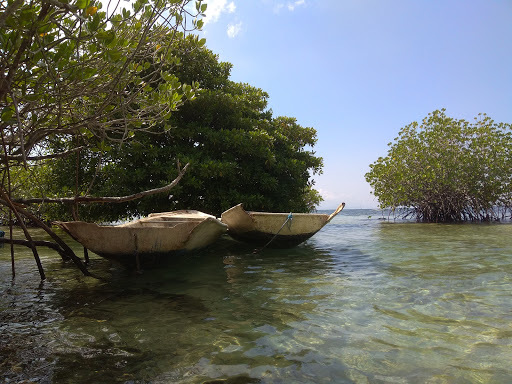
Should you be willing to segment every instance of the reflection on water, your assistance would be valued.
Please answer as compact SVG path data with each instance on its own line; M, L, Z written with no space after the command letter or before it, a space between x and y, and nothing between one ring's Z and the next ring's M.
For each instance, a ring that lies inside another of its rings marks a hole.
M511 225L439 225L378 221L379 213L345 210L306 244L290 250L267 250L253 255L253 249L227 238L199 254L177 258L159 269L146 270L142 276L93 255L90 269L101 279L82 277L74 267L63 263L51 251L41 252L49 279L40 284L31 253L19 248L16 281L11 283L8 247L0 250L1 295L0 300L0 373L9 379L61 383L325 383L460 383L485 383L508 382L512 379L512 305Z

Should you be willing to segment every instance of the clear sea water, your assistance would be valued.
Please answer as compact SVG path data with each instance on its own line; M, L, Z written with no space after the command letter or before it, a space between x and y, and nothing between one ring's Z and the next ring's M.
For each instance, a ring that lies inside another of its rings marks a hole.
M73 265L62 263L56 252L45 250L40 251L48 279L41 283L31 253L23 248L16 248L16 279L12 282L9 247L0 248L0 383L30 381L37 383L448 383L512 383L512 224L423 224L382 220L379 211L346 209L304 245L288 250L266 250L255 255L252 248L226 238L198 254L181 256L157 269L145 270L142 275L91 254L90 270L101 278L84 277ZM33 231L37 239L48 239L42 232ZM82 247L69 240L78 254Z

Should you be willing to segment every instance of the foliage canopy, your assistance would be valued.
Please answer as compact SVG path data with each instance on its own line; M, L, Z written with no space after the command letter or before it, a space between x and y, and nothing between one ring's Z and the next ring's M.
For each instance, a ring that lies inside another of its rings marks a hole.
M181 84L173 74L171 64L175 59L170 48L173 40L182 36L189 1L159 0L136 0L131 11L121 7L121 2L111 2L105 11L100 3L93 0L77 0L73 2L9 0L0 6L0 88L1 128L6 152L1 157L5 159L25 162L30 155L55 155L50 147L53 140L80 138L79 143L96 147L110 140L120 142L131 136L135 130L148 129L167 118L187 97L192 98L194 94L192 86ZM164 79L155 86L154 81Z
M511 124L496 123L485 114L479 114L472 123L448 117L444 110L431 112L420 124L414 122L401 129L394 143L389 143L388 154L370 165L370 171L365 175L366 179L372 186L382 208L387 207L394 209L404 208L407 215L413 214L418 221L433 222L453 222L473 220L493 220L502 218L512 205L512 139Z
M94 187L89 191L96 195L125 195L133 192L134 188L141 190L164 185L177 176L177 163L191 163L186 175L172 191L173 196L157 195L128 203L96 207L92 206L81 208L81 217L93 220L115 220L121 217L143 215L156 211L167 211L177 209L196 209L216 215L242 201L248 209L257 210L307 212L313 209L322 200L309 177L321 172L322 160L310 149L316 144L316 130L298 125L293 117L272 117L272 111L267 109L267 93L250 85L229 80L231 64L218 61L218 56L204 47L199 48L194 45L195 38L191 35L186 39L175 42L173 52L179 62L174 71L180 82L198 82L201 87L194 100L186 102L167 120L168 130L162 125L159 134L137 132L132 140L112 150L101 158L94 152L81 151L80 163L79 190L88 190L90 181L96 175ZM76 179L73 175L76 167L74 159L64 159L57 162L49 171L46 187L54 193L72 193ZM63 211L52 213L62 217Z
M169 117L185 100L194 98L197 84L182 84L172 72L176 61L170 48L174 40L183 38L184 33L202 27L201 17L206 9L201 0L135 0L129 9L124 9L122 0L108 2L105 9L98 0L8 0L0 2L0 168L3 177L0 186L0 203L23 226L23 217L38 220L31 212L12 204L13 196L17 195L16 175L26 176L34 164L44 167L35 174L53 165L39 163L82 151L104 153L112 143L122 143L139 131L147 131L165 122ZM21 186L26 190L36 191L31 185L38 182L31 173ZM58 249L72 258L83 268L72 251L61 241ZM24 227L27 240L37 260L37 252L28 232ZM39 223L52 236L56 235L48 228ZM74 198L82 192L75 188ZM60 143L70 143L64 149ZM199 47L204 41L195 40Z

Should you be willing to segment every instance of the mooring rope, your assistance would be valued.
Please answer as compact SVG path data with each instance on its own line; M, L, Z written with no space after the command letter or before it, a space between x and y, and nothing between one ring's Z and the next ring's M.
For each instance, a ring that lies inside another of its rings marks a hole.
M288 222L289 224L289 229L291 229L291 227L293 216L291 212L290 213L287 217L287 218L281 227L277 232L262 248L258 249L257 249L252 253L258 253L262 251L264 249L277 237L280 232Z

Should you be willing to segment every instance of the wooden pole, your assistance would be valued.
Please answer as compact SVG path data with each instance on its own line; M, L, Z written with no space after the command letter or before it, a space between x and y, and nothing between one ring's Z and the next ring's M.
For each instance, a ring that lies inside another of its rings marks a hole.
M3 130L1 132L2 145L4 153L6 157L5 160L6 172L7 176L8 192L9 198L11 195L11 187L10 170L9 161L7 157L7 144L6 146ZM11 240L10 246L11 256L11 262L12 278L14 281L16 275L15 270L14 248L14 244ZM9 209L9 229L10 239L14 238L13 237L13 228L12 211L13 210Z
M15 267L14 248L14 244L12 240L13 238L13 226L12 213L10 209L9 211L9 233L11 241L10 242L11 259L12 279L15 279L15 275L16 275L15 271Z
M24 232L26 238L29 243L35 260L37 265L41 280L45 280L46 279L44 270L41 263L37 250L37 249L31 236L21 217L17 211L15 206L10 200L3 188L0 190L0 194L2 195L3 200L5 200L10 209L15 215L18 221Z

